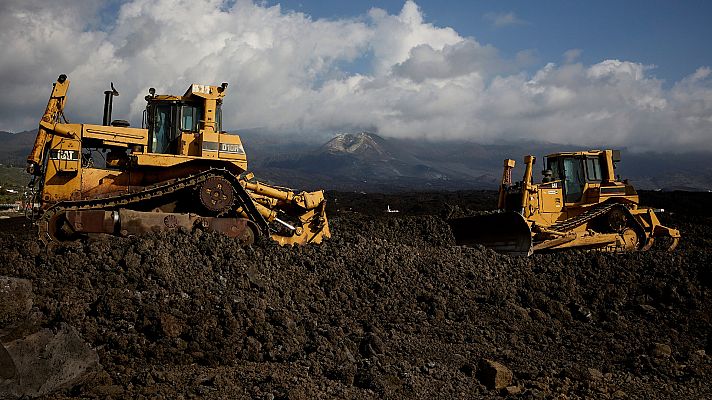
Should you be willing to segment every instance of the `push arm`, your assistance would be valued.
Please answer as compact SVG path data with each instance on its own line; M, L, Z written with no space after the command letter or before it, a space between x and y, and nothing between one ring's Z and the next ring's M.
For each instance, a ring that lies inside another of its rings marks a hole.
M45 146L53 134L47 127L57 123L63 110L70 81L66 77L63 73L53 85L53 89L44 114L40 122L40 124L34 145L27 159L27 172L33 175L39 175Z

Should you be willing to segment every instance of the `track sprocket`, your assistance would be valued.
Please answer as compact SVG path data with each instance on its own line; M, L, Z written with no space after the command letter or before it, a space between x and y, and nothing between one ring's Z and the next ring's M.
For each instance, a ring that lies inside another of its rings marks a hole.
M235 197L233 188L230 182L226 179L220 176L214 176L209 178L199 186L199 198L202 205L209 211L221 215L229 211L232 207L234 203Z

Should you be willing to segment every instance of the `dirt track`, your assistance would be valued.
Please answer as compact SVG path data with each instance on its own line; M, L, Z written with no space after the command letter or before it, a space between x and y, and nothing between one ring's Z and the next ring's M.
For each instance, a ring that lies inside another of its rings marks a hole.
M36 303L45 327L67 322L97 351L103 369L81 385L59 394L66 397L165 398L458 398L501 397L509 392L487 388L481 376L484 358L502 363L513 372L510 397L625 398L712 398L712 337L712 222L704 210L686 207L665 222L681 229L684 238L678 251L621 254L570 252L521 258L504 257L489 250L455 247L448 226L436 214L473 210L490 203L491 192L462 195L367 196L332 193L331 214L333 238L324 245L287 249L265 241L244 249L228 238L211 234L176 234L124 239L114 238L75 243L46 252L36 244L30 230L7 220L0 222L1 257L0 274L31 279ZM651 194L650 198L661 205L696 204L700 200ZM383 215L386 204L403 212Z

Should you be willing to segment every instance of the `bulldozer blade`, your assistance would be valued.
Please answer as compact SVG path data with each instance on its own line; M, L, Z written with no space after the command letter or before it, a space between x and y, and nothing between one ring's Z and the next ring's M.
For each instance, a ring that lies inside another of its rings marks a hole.
M667 247L667 251L672 251L677 247L680 238L674 237L676 238L672 238L672 242L668 248Z
M448 221L456 241L457 245L470 246L478 244L492 249L503 254L523 256L528 256L532 254L533 248L531 230L523 216L514 212L507 212L452 219Z

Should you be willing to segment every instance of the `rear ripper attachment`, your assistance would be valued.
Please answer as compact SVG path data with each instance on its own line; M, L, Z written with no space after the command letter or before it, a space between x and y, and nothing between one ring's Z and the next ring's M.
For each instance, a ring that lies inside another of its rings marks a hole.
M33 204L39 204L43 213L36 222L41 240L46 243L76 239L95 234L126 236L161 231L201 229L221 233L251 244L258 236L269 237L282 245L317 243L330 236L323 191L301 192L256 181L247 170L247 159L239 136L222 131L222 102L228 86L191 85L183 96L157 95L153 87L149 90L142 128L132 128L127 121L111 119L113 97L120 95L113 85L105 94L103 125L69 124L63 114L69 82L64 74L55 83L32 150L28 158L28 172L32 174Z
M532 183L532 174L535 157L525 156L525 172L523 180L513 184L511 175L516 161L509 159L504 161L504 170L500 187L497 213L448 220L458 245L482 245L503 253L513 255L529 255L533 253L573 248L618 252L650 249L657 238L666 240L665 248L671 251L676 247L680 238L679 231L662 225L652 208L640 206L637 192L628 182L617 180L614 173L615 163L620 161L620 152L612 150L593 150L585 152L566 152L550 154L545 160L542 183Z

